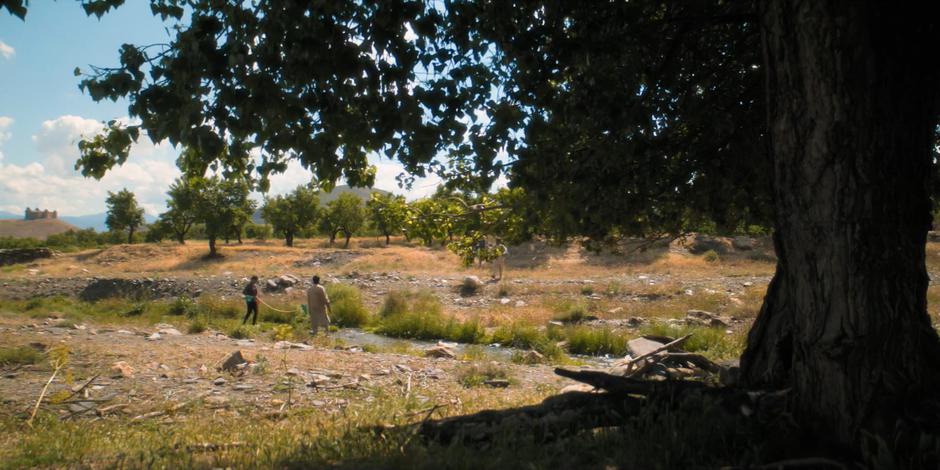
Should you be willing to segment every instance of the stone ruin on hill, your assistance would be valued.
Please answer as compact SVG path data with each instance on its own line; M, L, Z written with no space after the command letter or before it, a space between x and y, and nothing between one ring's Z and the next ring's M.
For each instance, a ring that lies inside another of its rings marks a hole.
M25 220L53 219L57 219L57 211L42 210L38 209L32 210L28 206L25 210Z

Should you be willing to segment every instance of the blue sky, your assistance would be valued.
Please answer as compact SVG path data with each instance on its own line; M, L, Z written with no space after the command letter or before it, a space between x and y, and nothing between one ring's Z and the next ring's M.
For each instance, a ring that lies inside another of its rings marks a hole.
M103 212L107 190L131 189L148 212L155 214L164 210L165 189L178 174L174 163L178 151L167 144L155 145L144 139L133 149L128 163L99 181L82 178L73 168L78 155L77 143L83 135L93 135L105 120L127 117L127 103L122 101L96 103L78 89L79 78L72 74L77 66L87 71L89 64L108 66L117 64L117 50L122 43L145 44L168 41L165 25L150 13L148 1L134 0L100 19L86 16L78 3L70 1L30 1L26 22L0 11L0 211L21 212L27 206L54 209L65 215L80 215ZM412 191L406 192L397 188L395 178L402 170L397 163L371 158L378 171L376 187L406 194L410 199L433 192L437 179L419 180ZM284 192L310 180L310 173L292 164L287 172L272 179L272 193Z

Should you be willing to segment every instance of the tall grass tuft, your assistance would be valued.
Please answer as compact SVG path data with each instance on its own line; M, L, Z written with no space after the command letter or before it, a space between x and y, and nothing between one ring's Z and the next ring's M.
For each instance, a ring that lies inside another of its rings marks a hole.
M429 291L392 291L387 295L380 313L379 325L376 332L388 336L402 338L411 338L425 340L436 340L441 339L470 344L484 342L485 332L478 319L463 321L443 315L443 308L438 298Z
M627 352L627 338L607 328L594 328L579 326L566 329L565 336L568 343L568 351L574 354L591 355L603 355L608 354L618 356L624 356Z
M368 311L363 304L362 297L360 290L354 286L342 284L330 284L326 286L327 293L330 299L333 314L331 321L338 326L343 327L355 327L369 324L371 319Z

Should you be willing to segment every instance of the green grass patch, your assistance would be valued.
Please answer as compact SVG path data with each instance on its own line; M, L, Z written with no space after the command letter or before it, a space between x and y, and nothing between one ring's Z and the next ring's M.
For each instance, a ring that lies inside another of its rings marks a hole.
M441 302L429 291L392 291L387 296L380 311L376 333L397 338L410 338L424 340L445 340L471 344L484 342L486 338L485 330L477 318L461 321L452 316L445 316Z
M552 304L554 312L553 320L568 323L576 323L585 319L588 315L588 308L584 301L577 299L560 299Z
M208 329L208 323L205 318L200 316L195 318L191 320L187 328L187 332L190 334L200 334Z
M456 372L456 378L459 383L468 388L479 386L490 380L499 379L510 380L510 374L508 368L498 363L489 362L485 363L477 363L461 366Z
M34 348L27 346L18 346L16 347L0 347L0 366L12 366L36 364L42 360L43 354Z
M580 326L574 326L566 329L564 333L566 341L568 342L568 351L573 354L592 355L600 356L605 355L624 356L627 352L627 337L608 328L595 328Z
M246 339L251 338L253 333L251 329L248 325L239 325L228 331L228 336L235 339Z
M641 328L641 335L647 335L664 336L678 338L690 334L692 335L683 346L684 350L691 352L698 352L714 360L729 359L739 357L743 351L746 339L746 332L736 332L729 335L724 329L698 326L682 325L672 325L664 323L651 323Z

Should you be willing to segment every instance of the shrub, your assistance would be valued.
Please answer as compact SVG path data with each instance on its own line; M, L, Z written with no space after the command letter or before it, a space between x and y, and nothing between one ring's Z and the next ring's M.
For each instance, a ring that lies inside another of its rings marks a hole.
M500 284L497 295L499 298L508 297L510 293L510 290L508 286L504 284Z
M0 347L0 366L22 365L37 364L42 358L42 354L34 348L26 346L19 346L17 347Z
M325 287L331 302L331 309L333 313L331 320L335 325L342 327L354 327L364 325L369 323L369 313L363 304L362 297L360 290L354 286L342 284L331 284Z
M198 334L203 332L207 330L208 326L207 322L204 317L199 316L191 320L191 321L188 327L188 334Z
M189 296L179 296L171 302L168 309L168 313L171 315L185 315L191 318L196 314L196 304Z
M145 313L147 309L147 304L143 303L135 303L129 309L122 313L122 316L128 317L135 316L139 316Z
M252 337L252 332L250 328L246 325L238 325L230 331L228 336L235 339L246 339Z
M225 300L210 296L200 296L197 302L197 312L204 315L208 318L239 318L244 312L244 302L239 301Z
M589 286L582 286L580 290L581 294L584 295L588 296L593 294L595 292L594 291L593 287Z
M568 351L573 354L594 355L600 355L609 354L617 356L621 356L627 354L627 338L614 332L607 328L592 328L591 327L574 327L567 330L565 335L568 342Z
M713 250L709 250L704 253L703 254L703 258L706 262L713 263L720 261L720 257L719 257L718 253Z
M582 301L574 302L567 301L569 302L561 302L557 304L555 309L556 313L553 316L553 320L560 321L566 323L576 323L582 321L587 315L587 307Z
M389 292L386 296L382 307L379 312L380 316L384 317L406 313L409 309L409 292L402 290L395 290Z

